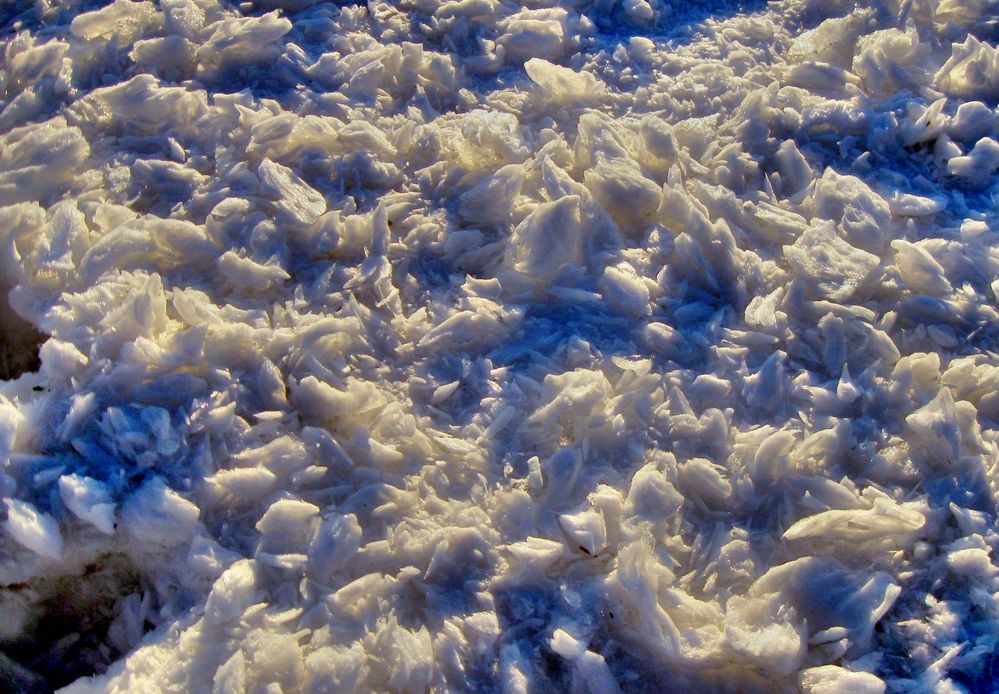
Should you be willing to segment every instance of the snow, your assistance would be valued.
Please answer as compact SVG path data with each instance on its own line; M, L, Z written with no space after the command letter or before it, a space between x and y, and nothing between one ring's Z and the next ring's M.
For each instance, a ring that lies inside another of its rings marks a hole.
M0 632L0 689L25 690L43 680L68 692L251 691L987 691L993 684L999 635L999 466L997 186L999 182L999 39L992 0L573 1L413 0L352 4L297 0L37 0L0 8L0 334L7 367L32 361L21 320L41 331L40 368L0 383L0 607L10 618Z

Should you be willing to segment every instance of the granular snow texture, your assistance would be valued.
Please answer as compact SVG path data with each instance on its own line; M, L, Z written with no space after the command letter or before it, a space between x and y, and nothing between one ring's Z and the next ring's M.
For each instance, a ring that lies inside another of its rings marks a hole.
M779 0L770 4L649 0L370 0L365 6L301 0L0 0L0 287L4 378L0 386L0 689L72 692L811 692L993 692L999 679L999 430L999 219L995 216L999 161L999 2L988 0Z

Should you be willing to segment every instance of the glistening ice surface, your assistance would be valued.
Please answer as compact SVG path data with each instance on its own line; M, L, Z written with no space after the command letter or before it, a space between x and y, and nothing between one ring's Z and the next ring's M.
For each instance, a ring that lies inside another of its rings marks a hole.
M999 6L992 0L785 0L740 5L659 0L402 0L343 6L311 0L177 0L139 1L9 0L0 7L0 254L4 375L0 388L0 690L87 692L812 692L992 692L999 673L996 493L999 482L999 245L994 186L999 178Z

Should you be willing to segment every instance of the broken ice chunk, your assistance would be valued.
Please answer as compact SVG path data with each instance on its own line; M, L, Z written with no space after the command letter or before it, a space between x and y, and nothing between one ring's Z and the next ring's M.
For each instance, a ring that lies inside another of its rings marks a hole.
M125 501L122 511L122 519L125 529L140 542L172 547L186 542L194 533L200 512L198 507L167 486L160 477L155 477L148 480Z
M832 223L827 222L813 225L807 228L793 245L784 247L784 253L796 278L807 285L811 285L817 295L838 302L848 300L873 273L880 263L878 257L851 245L838 236Z
M114 510L115 506L105 485L97 480L87 477L76 475L67 475L60 478L59 483L60 497L72 513L82 520L92 525L105 534L114 534Z
M845 627L849 632L849 639L857 650L868 648L876 624L891 608L903 589L886 572L850 571L837 562L829 559L814 557L805 557L771 568L750 587L747 598L767 598L790 604L804 621L812 634L836 627Z
M261 191L275 200L275 205L284 219L305 226L312 224L326 211L326 203L324 197L300 178L298 174L289 168L265 158L258 167L257 173L261 183Z
M945 270L933 256L919 244L915 244L901 239L897 239L891 242L891 247L896 251L896 261L903 278L908 286L913 292L933 296L940 296L949 294L954 290L946 276Z
M940 98L925 108L911 107L909 115L900 127L900 133L902 137L902 141L907 147L936 140L944 131L949 121L949 117L941 113L946 103L946 98Z
M604 271L601 284L604 295L612 307L632 318L636 319L651 313L650 296L649 288L644 280L628 262L622 262L614 266L607 267Z
M946 560L948 566L954 574L987 580L995 575L999 570L992 562L987 548L979 547L954 548L952 544L948 552Z
M588 650L585 642L569 634L565 629L560 628L555 630L550 641L550 647L556 654L573 663L579 676L585 683L588 691L604 694L613 694L621 691L602 655Z
M557 503L570 497L582 467L582 458L576 450L569 448L563 448L553 455L547 462L544 476L547 488L547 498L550 503Z
M793 608L777 601L754 597L732 596L726 605L724 633L727 646L742 657L749 659L771 677L785 677L799 668L806 652L806 633Z
M903 547L911 544L926 523L925 516L918 510L901 505L884 498L877 498L872 509L829 510L800 520L786 530L783 536L785 540L808 540L816 546L821 545L832 549L839 545L849 548L850 553L857 554L867 551L883 551L887 548Z
M463 219L477 224L500 223L508 221L525 180L525 166L518 164L511 164L501 168L494 174L488 175L480 182L459 197L459 213Z
M947 131L951 138L958 141L967 143L976 142L983 138L990 136L994 133L997 121L995 112L980 101L972 101L961 104L957 109L956 113L947 126Z
M890 233L891 213L888 203L865 183L855 176L838 174L831 166L825 170L822 176L816 182L813 199L816 214L837 224L847 242L851 245L870 252L879 253Z
M763 440L755 453L752 468L754 482L772 482L778 479L791 468L790 453L798 439L789 431L776 431Z
M543 575L555 564L568 556L568 551L564 543L537 537L529 536L526 540L508 545L504 547L509 556L509 570L500 579L514 583L529 577L533 578Z
M604 120L592 114L588 114L579 119L579 136L576 142L576 163L587 167L582 179L599 204L623 230L634 233L642 230L652 219L664 199L661 186L645 176L641 168Z
M915 436L931 463L942 464L954 464L960 455L961 434L957 410L954 400L948 388L942 387L934 398L921 408L906 417L906 423Z
M725 469L704 458L693 458L680 466L678 470L678 479L685 493L694 495L712 507L717 507L725 503L730 496L733 490L731 483L721 474Z
M209 28L214 30L208 40L201 44L196 53L196 59L199 64L198 72L206 76L213 76L228 69L232 66L238 66L258 64L276 55L280 50L279 40L292 29L292 23L287 18L279 17L279 11L275 10L259 16L239 17L231 17L214 22Z
M77 167L90 155L89 145L82 132L76 127L68 127L65 118L59 117L45 122L14 129L0 136L0 205L8 205L16 202L30 200L44 200L73 178Z
M101 9L77 15L70 24L70 31L73 36L86 41L102 40L107 41L115 39L118 45L128 45L138 36L162 23L162 18L154 3L145 1L135 2L128 0L116 0Z
M590 555L595 556L607 546L607 530L603 516L599 511L590 509L571 513L566 513L559 516L560 525L575 545L582 549Z
M319 580L343 568L356 553L360 546L362 530L354 514L345 515L334 514L321 523L310 545L308 552L310 565Z
M798 677L799 685L803 694L839 694L844 691L853 694L884 694L886 687L885 682L873 674L860 671L852 671L837 665L823 665L802 670Z
M226 549L217 542L203 535L198 535L192 542L186 557L188 567L202 575L216 580L229 566L243 558L239 553Z
M74 204L65 202L55 206L49 223L44 229L32 258L34 264L41 269L61 274L74 268L79 263L89 244L89 232L83 215ZM122 248L119 258L126 254Z
M843 17L827 19L814 28L800 34L793 42L788 52L789 58L795 62L818 61L841 67L848 67L852 64L857 39L865 24L862 13L854 13Z
M563 8L548 10L524 10L506 19L500 26L506 32L497 39L497 43L503 48L507 57L516 60L522 60L533 57L556 59L562 55L566 42L566 32L565 21L567 13Z
M261 533L261 550L269 553L278 554L305 553L313 540L319 523L319 508L307 502L290 499L283 499L273 502L254 527Z
M206 92L178 87L166 86L152 74L138 74L126 81L94 90L74 103L71 109L71 116L76 120L85 121L92 127L106 127L112 123L150 135L172 132L178 135L182 132L185 141L189 138L206 137L206 133L192 133L201 127L205 129L213 115Z
M265 468L238 468L229 470L220 470L205 479L208 489L220 498L226 498L230 504L243 503L251 503L263 497L273 491L277 484L277 475Z
M972 150L966 155L953 157L947 163L947 173L958 178L965 187L976 189L984 188L992 183L992 177L999 168L999 143L988 137L983 137L977 142Z
M639 130L645 152L653 157L660 159L672 166L679 153L679 146L672 128L665 120L651 114L644 117L640 124Z
M4 501L7 507L7 519L3 526L17 543L35 553L53 560L61 560L64 552L64 543L57 523L53 517L48 514L39 511L30 503L7 497Z
M746 378L743 387L743 394L747 403L753 410L762 414L772 414L784 405L787 379L784 366L787 355L781 351L775 351L764 362L756 373Z
M635 473L632 479L625 506L626 515L654 522L662 521L674 514L683 504L684 498L657 468L655 463L649 463Z
M784 184L784 193L793 194L805 188L814 179L814 173L810 165L796 145L793 140L785 140L778 149L776 157L781 180Z
M954 42L950 44L952 53L950 57L940 68L934 78L934 86L948 96L971 98L993 97L999 94L999 50L984 42L969 33L963 43Z
M254 603L257 590L257 576L253 560L242 560L236 562L222 573L213 585L206 602L204 612L206 620L211 624L222 624L230 622L243 614L247 607Z
M622 156L605 157L596 155L597 164L584 173L584 183L602 207L623 230L633 233L640 231L651 221L663 199L662 191L659 185L644 176L639 166L632 159Z
M605 94L605 86L591 73L574 71L539 58L533 58L524 64L529 78L539 86L546 101L558 103L577 101L582 102L590 102L598 100Z
M257 447L248 448L234 455L233 459L236 464L243 468L256 469L265 468L279 475L285 475L306 467L310 461L307 451L303 443L295 437L286 435L278 437L264 445Z
M138 65L152 72L157 71L164 74L169 79L177 79L180 75L185 74L193 67L196 44L180 36L173 36L136 41L128 56Z
M930 47L922 38L915 25L909 23L904 30L892 28L874 32L860 38L852 65L852 71L862 78L864 89L870 96L886 96L907 88L916 89L919 82L925 81L925 70L921 69L929 57Z
M499 681L503 694L526 694L530 691L528 674L531 670L531 663L522 653L516 642L511 642L503 645L499 652Z
M508 254L509 261L517 271L550 282L565 266L581 266L583 262L582 249L582 222L580 216L580 197L573 195L568 195L554 202L541 204L515 228L511 236Z
M847 403L852 402L861 395L862 391L854 382L849 371L848 365L844 363L842 369L841 376L836 389L837 398L840 402Z
M946 209L946 202L939 199L897 192L887 201L893 216L919 217L936 215Z
M248 291L257 292L266 291L291 277L283 268L275 264L261 264L251 259L243 257L231 250L225 252L218 261L219 269L225 278L235 287Z

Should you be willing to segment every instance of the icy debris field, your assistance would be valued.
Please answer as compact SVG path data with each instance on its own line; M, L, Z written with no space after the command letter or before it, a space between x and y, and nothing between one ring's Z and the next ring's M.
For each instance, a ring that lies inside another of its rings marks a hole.
M28 692L426 692L994 692L999 680L999 343L999 176L999 4L993 0L787 0L738 4L654 0L370 0L366 6L301 0L86 0L5 0L0 10L0 326L0 689Z

